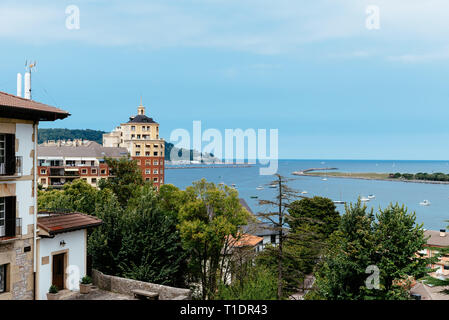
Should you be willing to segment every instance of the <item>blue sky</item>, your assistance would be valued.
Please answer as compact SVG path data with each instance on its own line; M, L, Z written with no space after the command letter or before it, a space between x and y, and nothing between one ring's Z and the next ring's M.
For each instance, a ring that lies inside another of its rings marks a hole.
M192 121L201 119L203 129L216 128L223 131L227 128L279 129L279 156L283 158L314 159L449 159L449 32L449 3L445 0L294 0L193 0L121 1L105 0L13 1L3 0L0 4L0 38L2 42L0 70L0 91L16 93L16 72L23 72L25 59L38 60L38 70L33 76L33 99L69 110L73 116L65 120L44 124L40 127L88 128L109 131L135 113L141 95L150 115L161 124L161 136L168 140L172 130L179 128L192 130ZM69 30L65 27L66 7L73 4L80 8L80 30ZM367 5L378 5L380 12L380 30L368 30L365 25Z

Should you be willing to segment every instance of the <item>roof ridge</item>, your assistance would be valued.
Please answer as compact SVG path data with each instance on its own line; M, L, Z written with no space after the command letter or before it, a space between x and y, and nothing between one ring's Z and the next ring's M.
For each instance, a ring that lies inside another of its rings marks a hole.
M60 108L48 105L41 102L35 101L37 100L28 99L11 94L6 92L0 91L0 94L6 95L13 98L19 99L25 102L31 102L42 105L43 106L48 107L55 108L68 113L66 110L60 109Z

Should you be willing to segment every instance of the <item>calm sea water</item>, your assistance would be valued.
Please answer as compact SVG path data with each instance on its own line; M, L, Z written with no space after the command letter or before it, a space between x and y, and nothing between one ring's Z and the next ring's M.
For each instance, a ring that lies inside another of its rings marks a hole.
M424 228L437 230L449 226L449 213L449 185L360 180L354 179L329 178L325 182L319 177L302 177L291 175L292 172L309 168L322 167L337 167L338 171L353 172L369 172L390 173L394 172L409 173L425 172L429 173L436 172L449 173L449 161L387 161L369 160L364 161L354 160L280 160L278 170L281 175L294 179L288 184L293 188L299 191L308 191L307 197L316 195L349 202L355 202L359 196L367 196L372 193L377 197L367 202L367 206L375 209L384 208L391 202L405 205L409 211L416 211L417 223L424 223ZM223 182L228 185L235 184L239 193L239 197L244 198L255 213L261 210L257 203L259 199L271 199L274 195L275 189L271 189L265 186L273 180L273 176L265 176L259 175L259 165L243 168L167 169L165 173L165 181L183 189L188 186L194 181L204 178L217 184ZM425 199L431 202L431 206L422 206L418 203ZM344 212L344 205L337 205L337 210ZM264 190L255 190L258 185L263 185ZM250 198L258 195L258 199Z

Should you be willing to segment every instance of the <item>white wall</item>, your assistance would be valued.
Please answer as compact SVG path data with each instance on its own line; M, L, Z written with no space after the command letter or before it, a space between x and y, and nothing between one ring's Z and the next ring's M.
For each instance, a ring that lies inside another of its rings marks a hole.
M30 157L31 152L34 148L34 142L32 141L33 129L33 124L26 124L16 123L16 137L19 141L19 147L16 151L16 156L21 156L23 160L22 167L22 171L23 175L32 175L33 173L32 168L33 170L33 158Z
M40 300L47 300L46 295L52 283L52 253L68 249L68 265L66 283L66 288L70 290L79 290L79 281L86 273L86 255L86 249L85 236L86 230L79 230L77 231L64 233L56 235L54 238L41 238L38 242L39 249L38 268L38 274L37 278L38 284L38 296ZM42 265L42 258L47 256L49 257L49 263L45 265ZM66 243L64 247L60 246L62 239Z

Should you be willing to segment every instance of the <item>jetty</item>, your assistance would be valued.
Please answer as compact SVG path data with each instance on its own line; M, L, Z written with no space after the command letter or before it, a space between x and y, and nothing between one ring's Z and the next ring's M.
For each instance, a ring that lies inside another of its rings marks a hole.
M296 171L291 173L294 175L304 175L309 172L316 171L333 170L338 170L338 168L332 167L328 167L326 168L311 168L300 171Z

